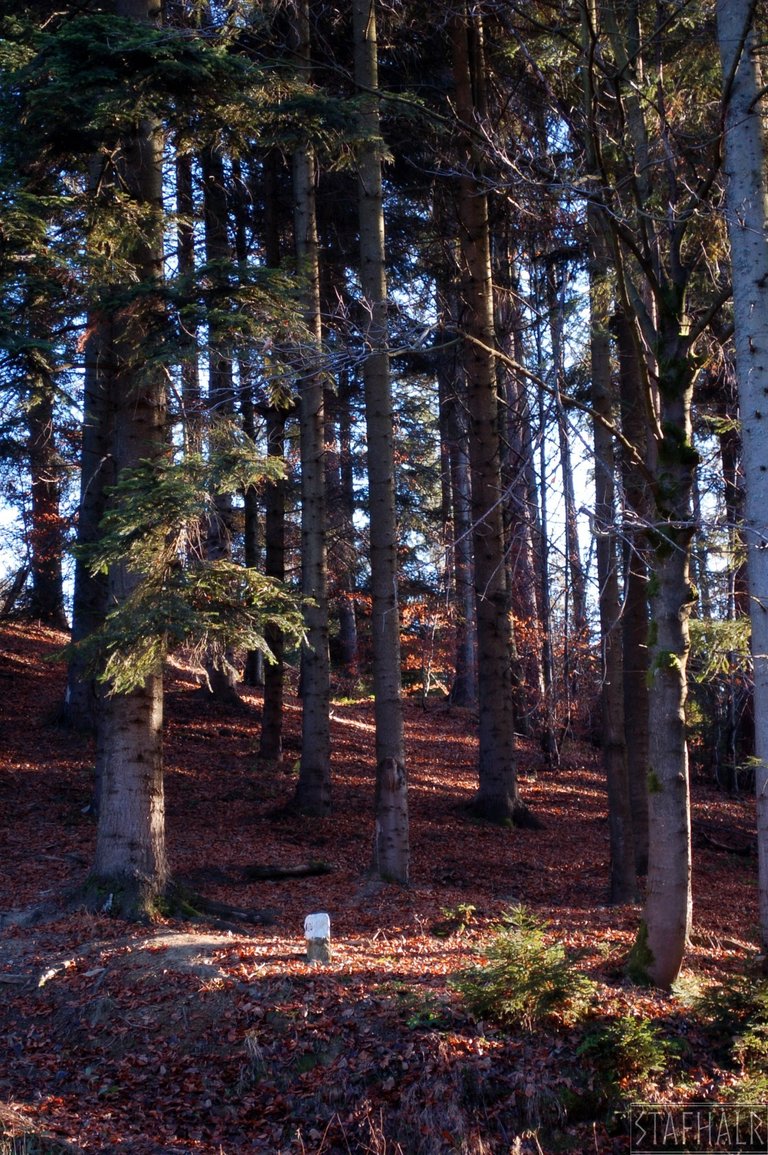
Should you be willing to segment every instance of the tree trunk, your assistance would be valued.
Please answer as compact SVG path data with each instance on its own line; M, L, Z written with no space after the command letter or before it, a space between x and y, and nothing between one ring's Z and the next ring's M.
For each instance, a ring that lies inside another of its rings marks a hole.
M648 574L646 529L650 516L648 488L635 464L628 460L625 450L621 459L624 510L623 541L624 594L622 620L622 647L624 715L625 731L632 738L626 744L636 870L638 875L645 876L648 868L648 790L647 786L649 733L648 674ZM623 436L634 448L640 460L645 460L648 433L643 401L643 386L638 359L639 355L630 323L623 313L617 312L612 319L618 354L621 425Z
M768 473L766 466L768 447L766 400L768 389L768 182L765 175L768 146L764 115L764 88L754 22L757 6L748 0L718 0L717 16L726 105L725 127L728 225L731 240L736 356L742 426L746 508L744 535L746 541L754 670L754 696L760 931L763 948L768 948L768 612Z
M659 391L663 404L655 492L655 528L653 532L653 572L650 584L649 689L649 855L645 910L649 976L659 986L668 987L678 975L690 929L692 916L690 810L685 714L689 644L688 620L694 596L688 570L693 529L691 502L692 478L698 460L691 444L690 408L693 382L693 369L689 340L678 331L681 308L659 318Z
M595 462L595 506L594 525L598 579L602 666L601 687L602 746L607 787L610 848L610 901L614 903L630 902L636 895L635 861L625 741L619 569L619 544L616 529L614 438L604 422L611 422L614 416L612 398L605 245L600 222L590 220L591 259L590 272L592 406L596 417L593 423Z
M354 521L355 507L355 495L353 469L352 418L351 408L352 400L351 378L349 372L343 369L338 384L338 467L339 501L338 515L339 539L337 550L339 557L339 577L340 591L337 598L337 611L339 619L339 651L342 668L347 677L355 677L358 671L358 639L356 605L355 601L357 556L356 549L356 533Z
M263 709L259 750L259 761L277 766L282 758L283 705L285 676L283 631L271 623L265 627L265 638L274 660L265 664ZM285 479L268 482L265 486L265 574L282 582L285 578ZM284 461L285 426L286 418L285 411L271 407L266 410L268 454Z
M203 403L200 382L196 325L191 330L186 316L179 330L185 447L192 452L201 452L203 440ZM177 233L178 245L178 269L180 278L187 281L191 289L195 271L195 209L193 187L193 167L191 154L179 153L176 158L176 198L178 217Z
M208 278L215 287L218 280L226 281L225 270L232 258L228 227L229 212L225 170L221 155L212 145L202 151L200 162L203 180L204 222L206 259L210 267ZM230 339L225 326L215 316L217 305L214 301L214 313L208 321L208 416L210 426L234 416L233 366ZM234 517L232 494L216 494L213 501L213 510L206 527L206 555L209 561L231 561ZM214 700L238 706L241 701L236 689L238 676L231 651L208 654L206 661L208 688Z
M299 358L300 444L301 462L301 564L306 640L302 648L302 744L300 770L295 799L299 809L311 814L329 814L331 807L330 751L330 685L326 543L327 522L325 476L324 377L320 363L322 355L322 336L317 226L315 202L315 154L311 146L305 143L294 151L293 161L295 245L299 272L303 279L304 317L309 333L309 345ZM306 83L310 80L309 0L297 0L295 23L296 52Z
M88 338L85 346L82 431L77 541L78 547L86 547L96 542L106 506L106 493L115 480L115 464L111 454L114 422L114 360L112 325L110 317L92 314L88 319ZM86 559L80 554L76 557L73 595L71 639L73 644L81 642L104 623L107 604L107 581L105 575L92 573ZM103 691L75 648L68 664L64 714L68 724L78 730L95 730ZM94 161L91 166L89 185L90 194L95 197L96 189L110 178L101 164ZM96 795L102 759L96 754Z
M456 629L454 675L449 699L453 705L476 708L478 701L477 641L472 536L471 484L469 460L468 434L462 401L465 394L463 369L455 357L451 357L449 367L444 356L438 366L438 378L441 397L441 424L447 449L450 484L454 606Z
M31 485L30 567L32 583L29 607L31 616L60 631L68 628L64 605L62 562L64 543L64 525L60 510L60 481L61 469L58 463L54 432L54 385L47 370L42 366L32 369L29 398L26 411Z
M249 188L239 158L232 157L233 208L235 241L235 256L238 263L244 268L250 257L248 238L249 212ZM238 393L243 431L255 445L258 437L255 400L255 372L250 351L247 347L237 351L238 361ZM246 568L257 568L261 561L260 514L260 495L258 486L250 485L245 488L243 494L243 557ZM257 649L246 652L242 681L249 687L264 687L264 654Z
M478 161L471 141L475 115L473 84L481 83L481 29L476 15L471 27L466 11L453 20L454 76L458 119L463 128L461 174L458 180L458 206L464 301L464 366L466 375L469 421L479 680L479 785L475 805L479 815L498 823L515 821L522 811L517 788L513 701L511 620L507 586L502 515L498 399L494 352L494 315L487 196L473 174Z
M542 707L545 695L541 641L542 633L537 594L537 578L534 543L538 520L538 505L533 471L530 411L524 379L506 362L500 369L500 383L506 417L503 423L502 450L502 477L505 496L504 509L508 584L522 677L516 705L516 724L518 731L528 736L539 733L544 715ZM502 349L513 361L522 364L525 356L522 346L520 309L517 304L519 294L510 254L507 258L505 288L496 304L498 338Z
M162 761L162 675L160 669L136 692L108 695L102 703L99 722L103 733L104 766L95 854L91 883L111 909L131 917L147 915L168 882L168 868L165 854ZM162 138L159 123L143 118L122 141L116 162L123 191L140 212L143 228L132 244L131 265L142 294L113 314L115 372L113 456L117 475L159 455L165 451L165 395L161 373L147 371L141 359L147 340L154 336L162 312L159 300L146 290L160 283L162 271ZM109 600L118 606L130 597L140 578L123 563L111 567L108 579ZM116 14L140 24L153 24L156 18L148 0L117 0Z
M374 868L380 877L407 883L410 857L401 685L396 526L392 397L388 363L387 300L382 181L382 150L378 104L378 73L375 0L353 0L355 81L359 91L359 127L361 142L357 148L360 245L360 276L367 322L365 334L366 354L363 369L365 394L371 557L373 673L376 735L376 778Z

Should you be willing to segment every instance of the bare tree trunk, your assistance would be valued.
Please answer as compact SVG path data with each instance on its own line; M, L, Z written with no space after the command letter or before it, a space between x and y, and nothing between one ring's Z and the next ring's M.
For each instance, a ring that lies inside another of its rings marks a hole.
M283 632L275 625L269 623L265 629L265 638L274 660L265 664L263 709L258 760L264 763L278 765L282 758L283 705L285 673ZM285 479L268 482L265 486L265 575L285 581ZM266 410L268 454L283 462L284 456L286 411L271 407Z
M516 726L521 733L528 735L540 732L544 713L542 708L545 692L542 662L541 634L534 541L538 519L538 505L536 500L529 405L524 379L506 363L500 370L500 384L505 406L506 419L503 423L502 454L505 530L507 541L507 573L522 681L517 697ZM521 319L517 305L518 293L511 268L512 256L508 257L507 288L496 305L498 339L502 350L520 365L524 360L521 338Z
M337 601L337 609L339 620L339 647L342 667L348 677L356 676L358 668L358 638L355 596L356 589L355 510L355 496L353 470L352 417L350 408L352 401L350 375L346 370L342 370L338 384L338 436L339 458L338 472L339 482L339 531L341 539L339 543L341 588Z
M475 805L480 815L499 824L520 819L524 810L519 799L517 784L511 664L513 653L504 550L497 386L494 351L494 318L487 197L472 173L476 165L472 133L475 116L473 84L482 84L481 26L476 14L472 26L465 10L453 20L453 64L458 121L463 128L461 170L458 180L458 204L464 299L464 358L469 416L479 680L479 785Z
M616 903L630 902L636 895L635 859L626 757L622 666L619 544L616 529L615 468L613 439L608 425L613 419L610 352L608 321L607 262L604 254L605 246L600 223L592 218L590 234L592 254L590 270L592 403L596 418L593 423L595 458L595 521L602 664L601 693L602 743L608 798L610 850L610 901Z
M648 577L646 531L650 515L649 495L646 482L624 452L621 464L624 504L623 560L624 576L624 597L622 619L622 646L624 693L624 724L631 741L627 742L627 763L637 874L645 876L648 866L648 791L647 787L649 736L648 674ZM638 360L639 356L630 324L622 312L614 314L612 323L617 343L622 434L635 449L640 460L646 459L647 425L643 402L643 387Z
M456 359L452 359L450 374L446 376L444 361L438 367L438 378L442 395L441 411L447 451L450 484L454 603L456 630L454 674L450 695L451 702L456 706L473 707L478 703L477 635L472 535L471 479L469 461L468 433L461 399L465 392L462 369Z
M315 202L315 156L312 147L307 143L294 150L293 162L295 246L300 275L304 278L304 315L309 334L309 346L299 360L301 483L301 557L306 641L302 648L302 750L296 802L300 809L311 814L328 814L331 807L330 747L330 673L328 643L328 598L327 593L324 384L320 361L322 354L322 335L317 226ZM310 61L309 0L297 0L295 20L296 54L308 84Z
M224 164L221 155L212 145L203 150L200 161L202 169L206 259L210 266L209 279L214 283L225 275L222 270L232 258L228 227L229 211ZM215 318L215 306L208 323L209 354L208 359L208 399L209 425L212 429L217 422L234 418L233 362L229 336L224 325ZM231 561L234 516L232 494L216 494L213 503L213 510L206 527L206 555L210 561ZM209 655L206 662L209 689L214 700L235 705L241 704L236 688L238 677L232 653L228 652Z
M232 200L235 240L235 258L244 267L250 256L248 236L250 191L239 157L232 157ZM237 350L238 362L238 394L243 431L252 442L256 443L258 436L255 400L255 374L250 352L247 348ZM261 561L260 512L260 496L258 486L246 486L243 492L243 557L246 568L257 568ZM264 654L259 649L246 652L242 681L250 687L264 687Z
M570 444L570 434L563 402L565 382L564 270L550 261L547 273L549 314L555 376L555 404L563 483L562 489L565 512L565 545L566 581L573 607L573 633L577 648L576 658L569 661L564 677L571 681L575 691L578 657L578 649L584 646L588 630L585 578L579 550L577 518ZM570 629L566 621L566 632Z
M539 389L538 404L538 469L537 490L531 490L529 500L538 511L536 560L537 566L539 617L542 634L542 668L544 688L543 706L542 747L549 767L559 766L560 755L557 736L555 669L553 646L553 627L550 588L548 492L547 483L546 422L547 418L544 393ZM541 376L544 362L542 347L541 325L536 325L537 367Z
M376 735L376 780L374 868L379 876L407 883L410 859L406 775L401 694L399 619L397 591L397 553L392 402L387 349L387 299L382 182L382 151L378 105L378 68L375 0L353 0L355 80L359 90L359 125L361 140L357 150L359 205L361 284L368 319L364 373L368 466L371 556L373 669Z
M285 646L283 632L276 626L270 624L265 631L265 639L275 660L265 664L263 710L259 749L259 761L268 765L278 765L282 759L283 708L285 681ZM285 524L286 480L282 479L265 484L264 566L266 575L285 581ZM264 157L265 255L268 267L279 268L281 263L281 225L278 191L278 154L273 149ZM288 410L267 402L265 409L267 453L285 463L285 430Z
M725 127L728 225L731 240L736 353L742 428L746 505L745 536L747 547L753 654L760 933L764 950L768 944L768 613L768 481L765 401L768 393L768 186L766 175L768 140L765 124L764 81L761 72L755 21L758 6L749 0L718 0L717 11L726 111Z

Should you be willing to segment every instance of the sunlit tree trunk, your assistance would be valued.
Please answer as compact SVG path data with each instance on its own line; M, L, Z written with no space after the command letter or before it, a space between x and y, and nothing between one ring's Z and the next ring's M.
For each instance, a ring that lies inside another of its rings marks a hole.
M328 643L328 598L327 594L324 381L320 359L322 355L322 336L317 225L315 203L315 153L308 143L294 150L293 165L295 244L299 273L303 281L304 318L308 331L308 347L300 354L298 382L300 419L301 483L301 559L306 641L302 648L302 749L296 803L303 811L315 814L329 813L331 805L330 750L330 673ZM297 58L306 84L310 78L309 0L297 0L294 31Z
M401 687L397 557L392 399L388 360L387 319L387 295L382 184L382 150L378 104L378 68L375 0L353 0L355 80L359 90L359 126L361 141L357 148L360 244L360 277L366 315L364 376L368 464L371 559L373 670L376 736L376 782L374 868L379 876L402 882L408 881L410 855Z
M736 355L743 442L743 461L746 495L744 535L746 541L754 670L754 694L760 933L764 950L768 945L768 469L768 413L765 402L768 397L768 181L766 174L768 147L765 118L765 92L758 51L758 38L754 23L758 7L753 0L717 0L718 32L724 81L728 229L731 242Z

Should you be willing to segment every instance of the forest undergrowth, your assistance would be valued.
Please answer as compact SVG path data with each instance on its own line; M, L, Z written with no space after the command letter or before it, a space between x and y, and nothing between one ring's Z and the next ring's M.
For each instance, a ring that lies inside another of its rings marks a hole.
M244 689L240 711L206 704L190 671L178 665L168 671L165 751L168 846L173 874L195 893L259 917L258 923L219 918L161 919L152 927L132 926L69 906L68 897L86 875L94 846L91 741L59 725L64 669L51 659L64 637L18 624L2 628L0 786L3 868L0 874L0 1153L124 1152L128 1155L452 1155L483 1155L628 1152L631 1103L763 1103L768 1096L768 994L758 974L754 812L750 796L722 794L706 776L694 781L694 932L683 975L672 995L633 986L622 969L636 930L640 906L608 907L608 830L599 750L570 741L557 771L545 770L536 746L520 741L521 791L544 829L499 829L472 820L475 748L472 715L436 702L406 705L413 873L409 889L374 883L367 876L372 841L374 732L371 703L342 701L332 710L334 816L310 820L290 812L299 748L299 703L287 700L284 768L274 772L257 767L260 693ZM305 962L304 917L318 910L331 914L332 961L323 967ZM254 882L255 867L283 868L320 863L326 873ZM32 925L12 912L45 911Z

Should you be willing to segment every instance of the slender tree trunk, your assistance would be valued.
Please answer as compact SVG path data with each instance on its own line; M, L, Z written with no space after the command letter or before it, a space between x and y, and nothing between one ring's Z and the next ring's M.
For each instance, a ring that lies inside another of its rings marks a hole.
M162 760L162 672L158 669L139 690L105 697L99 714L103 733L104 764L95 855L91 885L107 895L111 908L129 916L146 915L169 880L165 850ZM113 453L117 475L165 452L165 396L162 375L146 370L142 360L143 351L160 319L160 304L145 288L160 282L162 270L162 138L159 123L144 118L122 141L117 161L123 191L141 212L144 231L134 241L131 261L136 281L145 290L140 298L113 314L115 372ZM140 577L123 563L112 566L108 579L108 600L119 605L130 597ZM116 14L140 24L153 24L156 18L147 0L117 0Z
M112 322L109 317L90 315L84 359L83 411L77 539L78 547L87 547L97 540L106 505L106 493L115 480L115 465L111 452L114 422L114 360ZM107 604L107 583L105 575L92 573L86 559L80 554L76 557L73 596L71 641L80 643L104 623ZM68 664L64 712L67 723L75 729L99 731L96 725L103 691L85 665L75 648ZM109 178L100 162L93 160L89 182L90 195L95 198L97 187ZM98 797L102 758L97 751L96 764L96 793Z
M271 624L265 631L265 638L275 660L265 664L263 709L258 760L268 765L278 765L282 759L283 707L285 680L285 646L283 632ZM264 539L265 575L285 581L285 524L286 480L282 479L265 485ZM281 264L281 218L278 191L278 154L273 149L264 156L265 257L269 268L279 268ZM268 454L285 463L285 429L289 410L268 403L264 411Z
M743 530L745 507L741 426L738 419L738 405L737 384L733 367L729 366L715 383L713 399L716 405L716 412L722 423L718 431L729 547L727 614L730 621L743 620L749 616L750 610L746 557L747 551ZM726 747L729 753L729 771L725 781L728 789L736 787L736 769L754 752L754 708L752 687L741 672L742 656L734 651L728 655L729 673L726 708L728 717Z
M194 325L190 328L190 320L185 316L180 330L182 398L184 417L184 436L186 448L194 453L202 450L203 431L203 404L199 370L197 331ZM176 157L176 200L178 216L177 235L179 276L191 286L195 272L195 211L192 157L187 153L178 153Z
M567 570L566 579L573 607L573 635L578 649L584 646L588 631L586 600L586 586L579 548L576 504L570 446L570 435L563 400L565 389L565 325L564 320L565 300L564 270L550 263L547 277L552 345L556 387L555 404L563 483L562 488L565 516L565 558ZM574 679L578 662L578 652L571 668L565 672L565 678ZM578 683L573 680L574 691Z
M226 277L224 270L232 259L228 228L229 214L225 169L221 155L212 145L201 153L206 259L210 266L209 279L214 286ZM215 315L218 304L214 301L213 310L208 322L208 410L209 426L214 437L216 423L234 418L233 355L229 336L224 325ZM211 561L231 561L234 515L232 494L216 494L213 503L213 510L206 527L206 556ZM239 706L240 700L236 687L238 676L231 650L220 653L208 653L206 664L209 690L215 700Z
M31 570L32 586L29 605L31 616L60 631L68 628L64 605L62 562L64 543L64 525L60 510L60 469L54 435L54 386L49 374L42 366L32 370L29 398L26 411L31 489Z
M539 732L543 716L542 705L545 691L542 665L541 628L538 599L534 539L538 516L538 502L531 503L532 442L530 424L530 410L524 382L515 370L505 365L500 374L506 414L502 444L502 474L505 497L504 509L507 544L507 571L511 603L522 673L522 685L516 712L518 730L527 736ZM521 364L524 356L521 348L519 309L509 309L500 326L500 341L503 351Z
M378 68L375 0L353 0L355 80L359 90L359 126L361 142L357 150L358 174L361 284L368 321L365 334L366 356L363 368L367 435L371 558L373 669L376 735L376 780L374 868L379 876L407 883L410 857L401 685L399 621L392 398L388 364L387 299L382 180L382 151L378 105Z
M269 623L265 629L265 638L274 660L265 664L263 709L258 760L264 763L278 765L282 758L283 702L285 676L283 631ZM265 486L265 575L285 581L285 479L268 482ZM272 407L266 410L268 455L284 461L284 453L286 412Z
M461 307L455 213L450 212L445 190L437 186L433 200L434 229L444 239L436 272L436 295L442 333L440 344L446 346L439 356L436 368L438 387L442 472L442 491L444 510L447 587L455 626L454 669L449 701L456 706L475 708L478 702L477 635L475 606L470 467L466 407L466 383L461 352L448 336L457 329Z
M233 210L236 260L244 268L250 256L248 238L250 190L239 157L232 157ZM238 350L238 394L243 431L255 445L259 434L257 428L255 398L255 372L250 352L247 348ZM257 568L261 561L260 512L260 496L258 487L252 485L245 488L243 494L243 553L244 563L247 568ZM261 688L264 684L264 656L262 650L251 650L246 654L242 681L248 686Z
M473 85L480 83L481 57L481 30L477 16L471 26L466 11L453 20L453 65L458 119L465 132L462 142L462 174L458 179L458 207L464 296L465 366L469 420L479 680L479 785L475 805L481 816L501 824L521 818L523 810L518 794L514 732L511 622L504 553L497 383L494 352L494 316L487 197L473 173L478 161L471 142L475 113Z
M560 755L557 736L556 695L552 608L550 591L548 486L547 481L548 468L546 444L546 425L547 417L544 393L539 389L538 407L538 478L532 477L537 483L536 489L531 489L529 500L532 506L538 510L537 543L538 547L536 551L539 613L542 633L542 667L544 688L542 738L542 747L549 767L559 766ZM541 327L540 323L536 327L537 354L536 360L539 376L543 374L544 360L543 356Z
M747 550L753 654L760 930L763 948L768 947L768 612L768 471L766 467L768 444L766 401L768 394L768 182L766 175L768 140L765 123L764 80L761 74L755 20L757 5L749 0L717 0L718 32L724 81L726 114L725 125L728 227L731 241L736 352L743 442L743 462L746 492L746 516L744 530Z
M343 368L338 383L337 404L339 504L338 513L339 541L337 548L340 570L340 591L337 598L337 611L339 619L339 650L342 667L347 677L355 677L358 670L358 638L356 604L355 600L357 555L355 547L356 533L354 521L355 507L355 495L353 470L352 421L351 405L352 401L351 378L349 372Z
M596 418L593 423L595 459L595 528L601 635L602 674L601 685L602 745L608 796L610 851L610 901L616 903L630 902L636 895L635 858L626 756L620 619L619 544L616 528L615 471L613 438L605 423L613 420L607 289L607 263L604 253L605 245L600 224L593 216L590 222L592 254L590 271L592 403Z
M315 153L307 143L294 150L293 162L295 246L300 275L304 278L304 315L309 334L309 346L300 360L298 387L300 403L302 593L305 600L304 618L307 638L302 648L302 752L295 802L301 810L314 814L329 814L331 806L330 749L330 671L328 641L328 598L327 594L324 381L320 363L322 355L322 333L317 225L315 202ZM296 48L299 64L308 83L310 66L309 0L297 0L295 22Z
M649 496L646 483L624 452L621 464L624 504L623 548L624 592L622 619L622 649L625 731L632 738L626 744L636 870L643 877L648 869L648 791L647 787L649 735L648 675L648 577L646 529L650 516ZM635 449L640 460L645 460L648 433L643 401L643 387L638 359L639 355L630 325L624 313L614 314L612 324L617 343L622 434Z
M472 518L468 436L462 401L464 393L463 369L456 358L451 358L449 372L444 358L438 366L438 377L441 396L441 414L447 450L450 485L453 574L456 632L454 674L450 696L453 705L473 708L478 702L477 638L472 541Z

